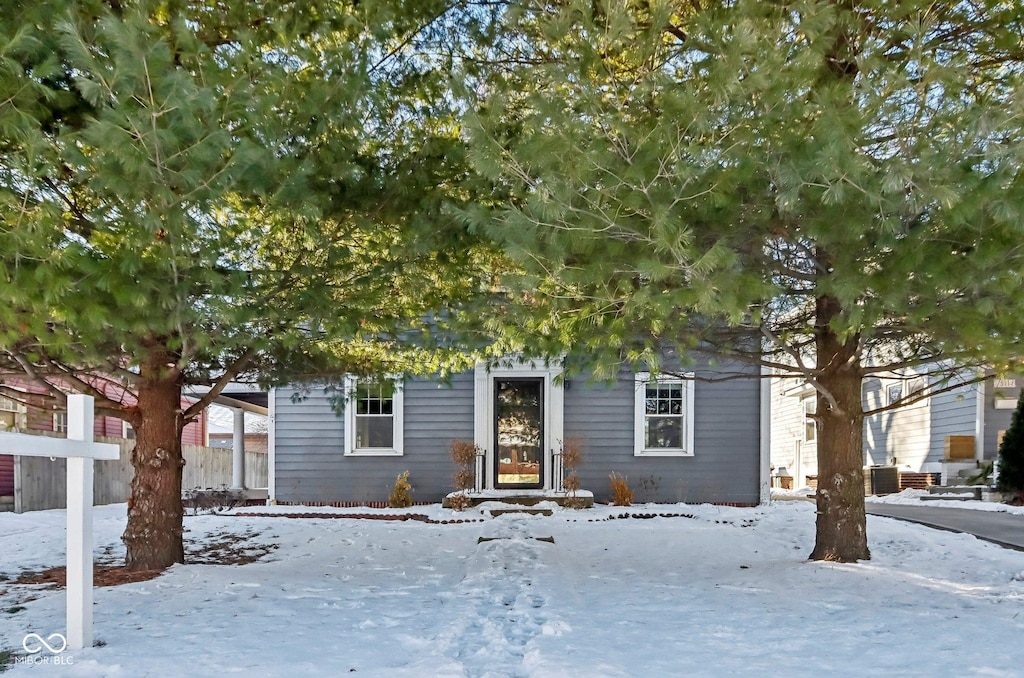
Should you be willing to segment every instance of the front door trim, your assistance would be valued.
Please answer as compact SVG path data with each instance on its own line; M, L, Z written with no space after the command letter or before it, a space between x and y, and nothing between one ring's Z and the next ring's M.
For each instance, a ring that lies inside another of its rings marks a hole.
M510 360L505 359L498 365L489 366L481 361L476 366L474 372L474 443L484 451L485 465L483 471L484 489L494 490L496 477L495 422L494 404L495 400L494 383L496 378L540 378L543 382L542 400L544 421L543 436L542 489L552 489L551 460L553 451L560 448L563 438L564 389L561 378L562 368L557 365L551 365L539 360L532 361Z

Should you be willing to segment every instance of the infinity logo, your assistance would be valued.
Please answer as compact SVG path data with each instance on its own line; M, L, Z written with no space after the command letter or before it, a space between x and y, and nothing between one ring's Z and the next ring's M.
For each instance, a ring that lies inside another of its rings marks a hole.
M46 639L35 633L28 633L23 640L23 647L28 654L35 654L41 652L44 647L52 654L58 654L64 651L67 646L67 641L64 635L57 633L53 633ZM53 642L55 639L59 640L59 647L56 647L57 643L51 645L47 641ZM30 646L30 641L34 640L39 644Z

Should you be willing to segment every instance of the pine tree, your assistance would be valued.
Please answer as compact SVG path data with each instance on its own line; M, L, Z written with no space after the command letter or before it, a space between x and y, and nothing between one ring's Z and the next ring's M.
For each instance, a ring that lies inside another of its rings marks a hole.
M1024 503L1024 390L1019 396L1016 409L1012 417L1010 426L1005 432L999 447L999 470L997 487L999 491L1013 495L1017 503Z
M162 568L183 560L180 431L234 379L267 384L353 372L435 371L450 358L422 349L422 318L432 310L437 325L447 317L442 311L480 289L476 241L444 213L465 173L461 139L443 100L429 102L446 75L426 68L403 47L435 18L443 3L253 3L83 2L45 0L6 4L0 26L0 379L34 382L58 406L70 389L96 396L98 413L124 418L135 428L134 475L124 538L130 569ZM193 384L210 390L196 402L183 406L182 396Z
M476 165L488 176L506 183L515 200L464 215L505 245L525 271L504 281L520 302L502 309L509 342L549 355L567 354L603 376L613 376L624 362L659 369L665 347L703 348L813 384L817 392L819 489L814 559L853 561L869 557L863 496L862 437L864 416L903 405L906 400L868 410L860 400L863 379L913 369L932 377L917 399L954 387L963 369L1018 362L1024 311L1024 170L1024 124L1019 93L1024 90L1024 5L993 0L971 3L825 1L704 3L671 1L610 3L571 0L551 6L523 2L495 19L494 63L478 72L482 100L471 121Z

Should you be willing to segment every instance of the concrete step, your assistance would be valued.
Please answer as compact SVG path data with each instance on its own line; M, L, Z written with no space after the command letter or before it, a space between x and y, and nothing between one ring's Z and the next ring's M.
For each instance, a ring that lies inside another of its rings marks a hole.
M979 462L976 460L955 460L957 461L944 460L942 463L941 481L942 485L948 485L957 484L957 480L965 477L969 477L978 473L979 469ZM966 472L967 476L961 475L961 472Z
M981 500L983 491L989 489L984 486L976 486L958 485L946 486L940 485L938 486L932 486L928 488L929 495L947 495L951 494L960 495L955 499ZM921 498L924 499L949 498L930 496Z
M552 509L537 508L533 508L525 506L513 506L515 507L489 509L488 512L492 517L508 514L519 514L538 515L549 516L553 515Z
M13 512L15 507L13 495L4 495L0 497L0 512Z

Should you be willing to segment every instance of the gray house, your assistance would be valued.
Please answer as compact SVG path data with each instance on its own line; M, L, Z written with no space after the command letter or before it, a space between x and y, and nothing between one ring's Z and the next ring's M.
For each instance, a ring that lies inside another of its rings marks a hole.
M517 362L491 367L481 364L446 381L412 379L391 386L348 379L345 397L339 398L314 382L276 389L270 392L270 499L280 503L356 505L383 503L398 474L408 470L416 502L439 502L451 489L455 466L448 456L453 440L474 442L479 451L476 473L477 491L489 497L522 494L556 495L561 488L560 452L564 440L573 439L581 443L584 461L578 473L583 490L591 491L599 502L610 498L609 473L626 476L637 501L755 505L768 497L768 383L754 367L716 364L705 360L680 377L652 379L648 374L621 373L613 383L594 383L583 378L562 379L561 367L535 362Z

